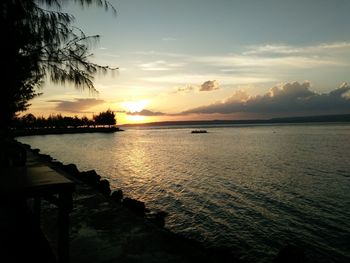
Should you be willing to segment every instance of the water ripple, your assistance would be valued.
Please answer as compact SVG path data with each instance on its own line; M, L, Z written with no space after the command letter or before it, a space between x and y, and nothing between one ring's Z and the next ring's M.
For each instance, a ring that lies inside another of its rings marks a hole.
M109 179L113 188L122 188L125 195L142 200L152 209L162 209L169 213L166 227L178 233L212 244L229 246L241 252L243 258L253 262L269 262L282 246L293 243L304 247L314 262L350 262L350 158L343 158L350 155L350 125L309 125L283 126L219 128L208 128L209 133L204 136L195 136L187 129L128 130L122 133L110 134L58 135L27 137L19 139L66 163L75 162L80 170L94 169L104 177Z

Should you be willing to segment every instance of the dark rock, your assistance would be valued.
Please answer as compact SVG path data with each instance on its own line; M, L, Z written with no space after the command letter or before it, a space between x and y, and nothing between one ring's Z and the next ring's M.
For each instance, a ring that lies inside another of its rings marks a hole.
M98 184L98 191L107 196L109 196L111 192L110 185L109 181L105 179L101 180L100 180Z
M113 191L111 195L111 199L117 203L121 203L121 202L123 198L123 192L120 188L119 190Z
M84 182L88 184L93 187L97 188L100 182L101 176L97 174L95 170L88 170L90 171L85 171L80 173L78 177L78 179L79 179Z
M153 222L157 225L161 227L164 227L165 225L165 217L169 214L163 211L160 211L154 214L152 214L148 216L149 220Z
M39 154L41 153L37 154L43 159L49 161L51 161L53 159L50 155L44 154Z
M300 247L293 245L287 245L279 251L278 255L274 258L272 262L275 263L304 263L308 262L306 257L304 249L303 249Z
M23 146L27 149L31 149L31 146L28 144L22 143Z
M135 213L136 214L144 216L146 211L145 205L144 202L139 201L134 199L128 198L124 198L123 202L123 206L129 209Z
M32 149L32 151L34 154L38 154L40 151L40 149Z
M54 166L62 169L63 165L63 163L58 161L52 161L51 164L54 165Z
M79 175L79 171L76 166L75 164L69 164L67 165L63 165L62 170L63 170L67 173L73 176L77 176Z

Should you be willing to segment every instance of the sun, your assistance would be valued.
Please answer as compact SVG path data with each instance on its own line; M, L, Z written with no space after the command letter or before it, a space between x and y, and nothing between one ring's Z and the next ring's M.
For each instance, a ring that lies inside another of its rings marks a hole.
M122 122L125 123L140 123L147 122L148 118L147 116L143 116L142 114L138 114L149 104L149 100L143 99L145 100L131 101L126 101L121 103L121 105L125 111L123 115Z
M132 115L128 115L126 118L127 122L132 123L141 123L145 122L146 118L145 116L136 115L130 116Z
M138 101L131 101L123 102L122 105L127 111L132 113L137 112L139 112L143 110L149 103L149 101L147 100L142 100Z

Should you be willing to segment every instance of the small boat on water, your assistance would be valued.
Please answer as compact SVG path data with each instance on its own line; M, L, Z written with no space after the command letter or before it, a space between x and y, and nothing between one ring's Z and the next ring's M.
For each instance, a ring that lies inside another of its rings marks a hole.
M207 131L205 130L192 130L191 133L207 133Z

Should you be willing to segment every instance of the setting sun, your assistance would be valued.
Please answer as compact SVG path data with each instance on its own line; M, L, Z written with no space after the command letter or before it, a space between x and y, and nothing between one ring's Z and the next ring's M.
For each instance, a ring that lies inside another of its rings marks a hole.
M144 1L138 0L0 0L0 17L2 32L1 82L3 87L0 99L0 197L0 241L0 262L47 261L56 262L89 262L95 259L106 262L130 261L185 262L228 262L281 263L285 262L350 263L350 157L350 96L350 0L221 0L217 1L181 0ZM61 190L66 203L58 207L58 215L52 215L54 206L61 205Z
M130 123L141 123L145 122L146 118L145 116L135 115L130 115L126 117L126 120Z
M149 101L147 100L142 100L138 101L131 101L123 102L122 105L126 110L133 113L134 112L139 112L143 110L149 103Z

